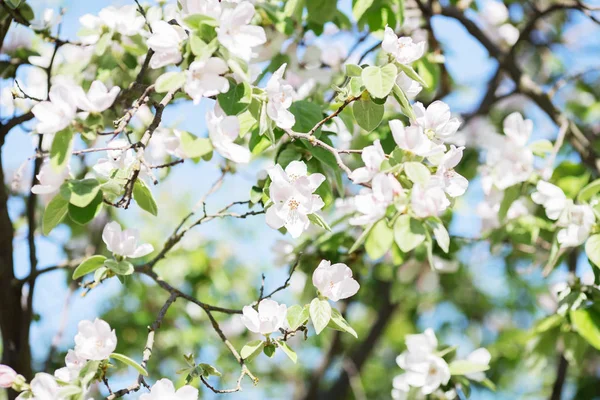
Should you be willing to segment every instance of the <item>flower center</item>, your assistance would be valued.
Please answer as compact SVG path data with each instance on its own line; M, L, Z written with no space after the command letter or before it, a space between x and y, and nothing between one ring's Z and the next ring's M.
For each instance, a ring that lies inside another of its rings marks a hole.
M102 340L98 339L96 341L96 347L98 348L102 348L104 344Z
M293 198L288 201L288 205L291 211L292 210L296 210L299 206L299 202Z

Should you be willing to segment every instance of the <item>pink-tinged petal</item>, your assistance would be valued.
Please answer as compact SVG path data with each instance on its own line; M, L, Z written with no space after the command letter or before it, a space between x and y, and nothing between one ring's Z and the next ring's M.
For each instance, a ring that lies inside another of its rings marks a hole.
M249 306L245 306L242 310L243 314L241 318L242 321L246 327L248 329L253 332L258 333L260 332L260 321L258 312Z
M137 258L145 256L153 252L154 250L153 246L150 244L146 243L141 245L136 248L132 255L129 256L132 258Z
M268 226L274 229L279 229L285 225L285 220L281 218L278 214L276 208L276 204L268 209L267 210L265 216L266 224L267 222Z

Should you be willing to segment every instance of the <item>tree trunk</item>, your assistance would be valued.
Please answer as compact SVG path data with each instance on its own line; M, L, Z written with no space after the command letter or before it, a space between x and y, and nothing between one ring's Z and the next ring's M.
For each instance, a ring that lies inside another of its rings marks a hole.
M31 379L32 375L30 346L28 342L28 334L22 332L22 327L26 326L29 331L30 321L25 321L27 315L21 304L21 285L16 282L14 274L13 245L14 230L8 212L8 193L5 183L4 171L2 164L2 155L0 151L0 330L2 337L2 363L10 366L27 379ZM14 399L17 395L10 390L9 399ZM0 137L0 150L4 141L4 137Z

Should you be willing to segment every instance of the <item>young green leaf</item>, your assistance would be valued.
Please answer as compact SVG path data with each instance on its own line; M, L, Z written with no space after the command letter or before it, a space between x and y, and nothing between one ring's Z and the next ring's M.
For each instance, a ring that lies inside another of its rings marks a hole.
M186 80L186 76L184 72L167 72L157 78L155 85L155 91L158 93L165 93L171 91L176 90L182 87Z
M261 352L265 346L265 342L261 340L257 340L250 342L243 346L241 350L240 355L244 360L249 360L253 358Z
M140 375L144 376L148 376L148 374L146 370L140 365L135 361L127 356L117 353L111 353L110 357L132 367L138 371Z
M106 262L106 257L101 255L95 255L90 257L85 260L77 267L73 273L72 278L75 280L87 274L95 271L104 265L105 260Z
M328 224L319 214L314 213L308 215L308 218L313 224L318 226L330 232L331 232L331 228Z
M585 250L586 254L589 259L593 264L595 266L600 268L600 234L594 234L588 238L585 244Z
M365 242L365 248L369 257L373 260L377 260L386 254L393 244L394 238L393 230L389 228L385 219L382 219L375 223L375 224L368 235Z
M288 356L293 363L297 363L297 355L285 342L281 341L278 342L278 343L283 352Z
M337 309L333 308L331 310L331 318L329 322L328 326L333 329L351 334L353 336L358 339L358 336L356 332L343 317Z
M404 165L404 169L408 178L413 182L421 185L425 185L429 181L431 174L428 168L423 164L419 162L406 162Z
M142 209L146 211L155 216L158 214L158 210L157 205L153 197L152 193L146 184L141 180L137 179L134 185L133 194L134 199Z
M488 365L475 363L465 360L456 360L451 362L449 366L450 371L451 375L465 375L474 373L479 372L487 371L490 367Z
M50 153L50 163L54 170L58 172L67 166L72 152L73 142L73 133L70 127L56 133L52 142Z
M287 309L287 316L286 316L289 327L291 331L294 331L307 322L309 317L309 311L307 306L303 307L298 305L294 305Z
M44 235L48 235L64 218L68 211L69 202L65 199L59 194L56 194L48 204L44 212L42 223L42 231Z
M394 234L395 242L402 251L406 253L412 250L422 243L425 239L425 229L420 221L413 219L407 215L401 215L396 220L394 227Z
M373 97L381 99L386 97L391 91L395 83L395 80L398 72L396 66L393 64L388 64L382 67L374 66L370 66L364 69L361 74L361 77L366 88Z
M424 87L427 88L428 86L427 82L421 78L413 68L407 65L401 64L397 64L398 68L402 71L410 78L415 81L416 81Z
M76 180L69 180L62 185L60 189L60 194L72 204L78 207L83 208L89 205L96 197L100 189L100 185L99 181L93 178L88 179Z
M310 317L315 329L317 335L320 334L330 321L331 317L332 310L330 305L328 301L316 298L311 301L309 308Z
M581 308L579 309L570 311L569 315L576 332L595 348L600 350L600 312L593 308Z
M118 275L122 275L124 276L133 274L134 270L135 270L133 264L125 260L118 261L113 259L108 259L104 262L104 266L113 272Z
M362 128L368 132L370 132L379 126L383 118L384 112L384 107L382 104L378 104L372 101L370 97L367 96L353 102L352 109L357 124Z

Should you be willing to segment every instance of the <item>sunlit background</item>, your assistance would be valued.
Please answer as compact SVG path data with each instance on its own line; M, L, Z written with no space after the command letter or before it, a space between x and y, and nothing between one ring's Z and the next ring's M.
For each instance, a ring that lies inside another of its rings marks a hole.
M34 309L39 318L32 326L31 338L35 369L40 370L46 365L49 349L55 345L60 353L72 347L78 321L103 316L116 328L119 338L139 335L138 343L145 338L146 331L126 329L129 320L151 321L153 313L141 317L145 297L157 296L151 287L141 290L142 285L131 284L137 295L128 300L128 293L117 279L108 280L82 297L82 291L69 291L63 270L41 275L36 286ZM275 256L271 249L278 239L293 240L266 226L263 215L243 220L218 220L196 228L187 236L182 245L186 250L202 246L206 251L191 257L174 256L160 263L160 272L175 286L186 283L181 274L188 270L185 264L192 262L207 266L204 255L213 255L219 264L210 266L215 291L211 296L217 299L221 290L233 290L241 284L259 290L262 272L266 277L266 291L281 285L287 275L287 268L276 265ZM117 214L125 225L141 229L142 238L158 248L219 176L219 159L216 154L212 161L198 164L188 162L178 166L152 190L159 205L159 217L153 217L134 206ZM457 114L473 111L479 103L496 66L484 48L455 21L444 17L434 17L434 29L446 55L446 65L458 88L444 99ZM480 344L492 341L498 336L493 327L508 324L525 329L547 312L542 308L523 307L523 311L496 312L487 316L482 324L470 324L466 316L450 302L442 302L422 310L417 326L419 332L430 326L440 333L444 343L460 345L459 354L465 355ZM465 248L459 256L478 289L487 295L489 300L500 305L518 301L519 295L508 282L517 278L506 271L502 252L492 256L488 244L479 243ZM567 73L580 71L600 64L600 40L589 32L598 32L589 19L578 15L563 33L566 44L548 49L561 59ZM209 341L188 350L204 361L218 366L216 347L221 344L216 337L194 336L197 331L185 329L210 323L200 309L182 302L178 305L189 315L185 320L174 320L183 329L158 332L158 337L170 346L178 342ZM258 174L268 165L264 159L258 159L227 177L221 189L209 199L208 208L214 211L234 200L246 200ZM30 0L37 13L45 8L64 9L61 38L75 38L79 27L78 17L86 13L97 14L104 6L131 4L129 0L101 1L56 1ZM189 102L166 108L162 125L183 129L200 136L206 136L204 113L212 107L210 99L196 106ZM451 230L453 234L470 238L479 237L480 221L475 211L483 195L478 179L470 183L468 194L459 202ZM16 128L8 135L2 156L9 185L27 158L34 154L34 136ZM36 239L40 268L60 264L68 257L63 251L65 243L74 247L78 245L70 236L69 228L59 227L48 237L39 235ZM536 391L543 382L523 373L496 393L479 390L473 395L475 399L538 397ZM289 389L282 386L283 377L276 386L277 375L270 375L255 388L246 380L243 392L229 395L233 399L266 398L290 398ZM511 100L513 106L535 121L534 138L554 139L558 130L545 114L531 104L517 99ZM545 292L547 284L563 282L568 271L564 265L556 269L547 281L539 269L524 264L518 271L518 278ZM17 277L27 276L29 269L26 226L19 226L14 240ZM322 355L318 348L303 344L296 347L301 364L316 366ZM292 301L302 290L307 274L300 272L295 275L292 287L275 298L279 301ZM285 364L279 368L293 371L293 367L280 353L274 359L255 362L254 371L259 376L273 364ZM128 385L136 375L122 369L111 378L111 387L118 388ZM24 200L15 197L10 202L11 219L17 220L24 210ZM170 361L159 367L166 377L174 377L176 356L171 355ZM389 325L387 334L402 336L412 328L403 329L401 320ZM243 331L237 315L223 325L231 333ZM354 43L347 34L341 33L333 38L347 49ZM576 271L582 278L592 272L583 256ZM222 386L233 386L237 370L233 369L223 376ZM139 360L143 347L131 347L121 351ZM239 308L249 299L241 296L238 303L226 306ZM509 9L517 20L521 9L517 5ZM216 396L201 386L203 399ZM351 1L342 0L343 7L350 15ZM377 39L368 39L360 47L369 48ZM153 355L151 363L160 363L162 353ZM403 348L383 349L397 355ZM360 308L350 310L350 315L360 316ZM331 374L337 374L341 366L335 364ZM12 81L0 81L1 86L12 86ZM392 388L390 380L377 385ZM249 271L242 273L236 264L247 267ZM31 172L24 172L23 176L29 178ZM29 162L25 171L32 169Z

